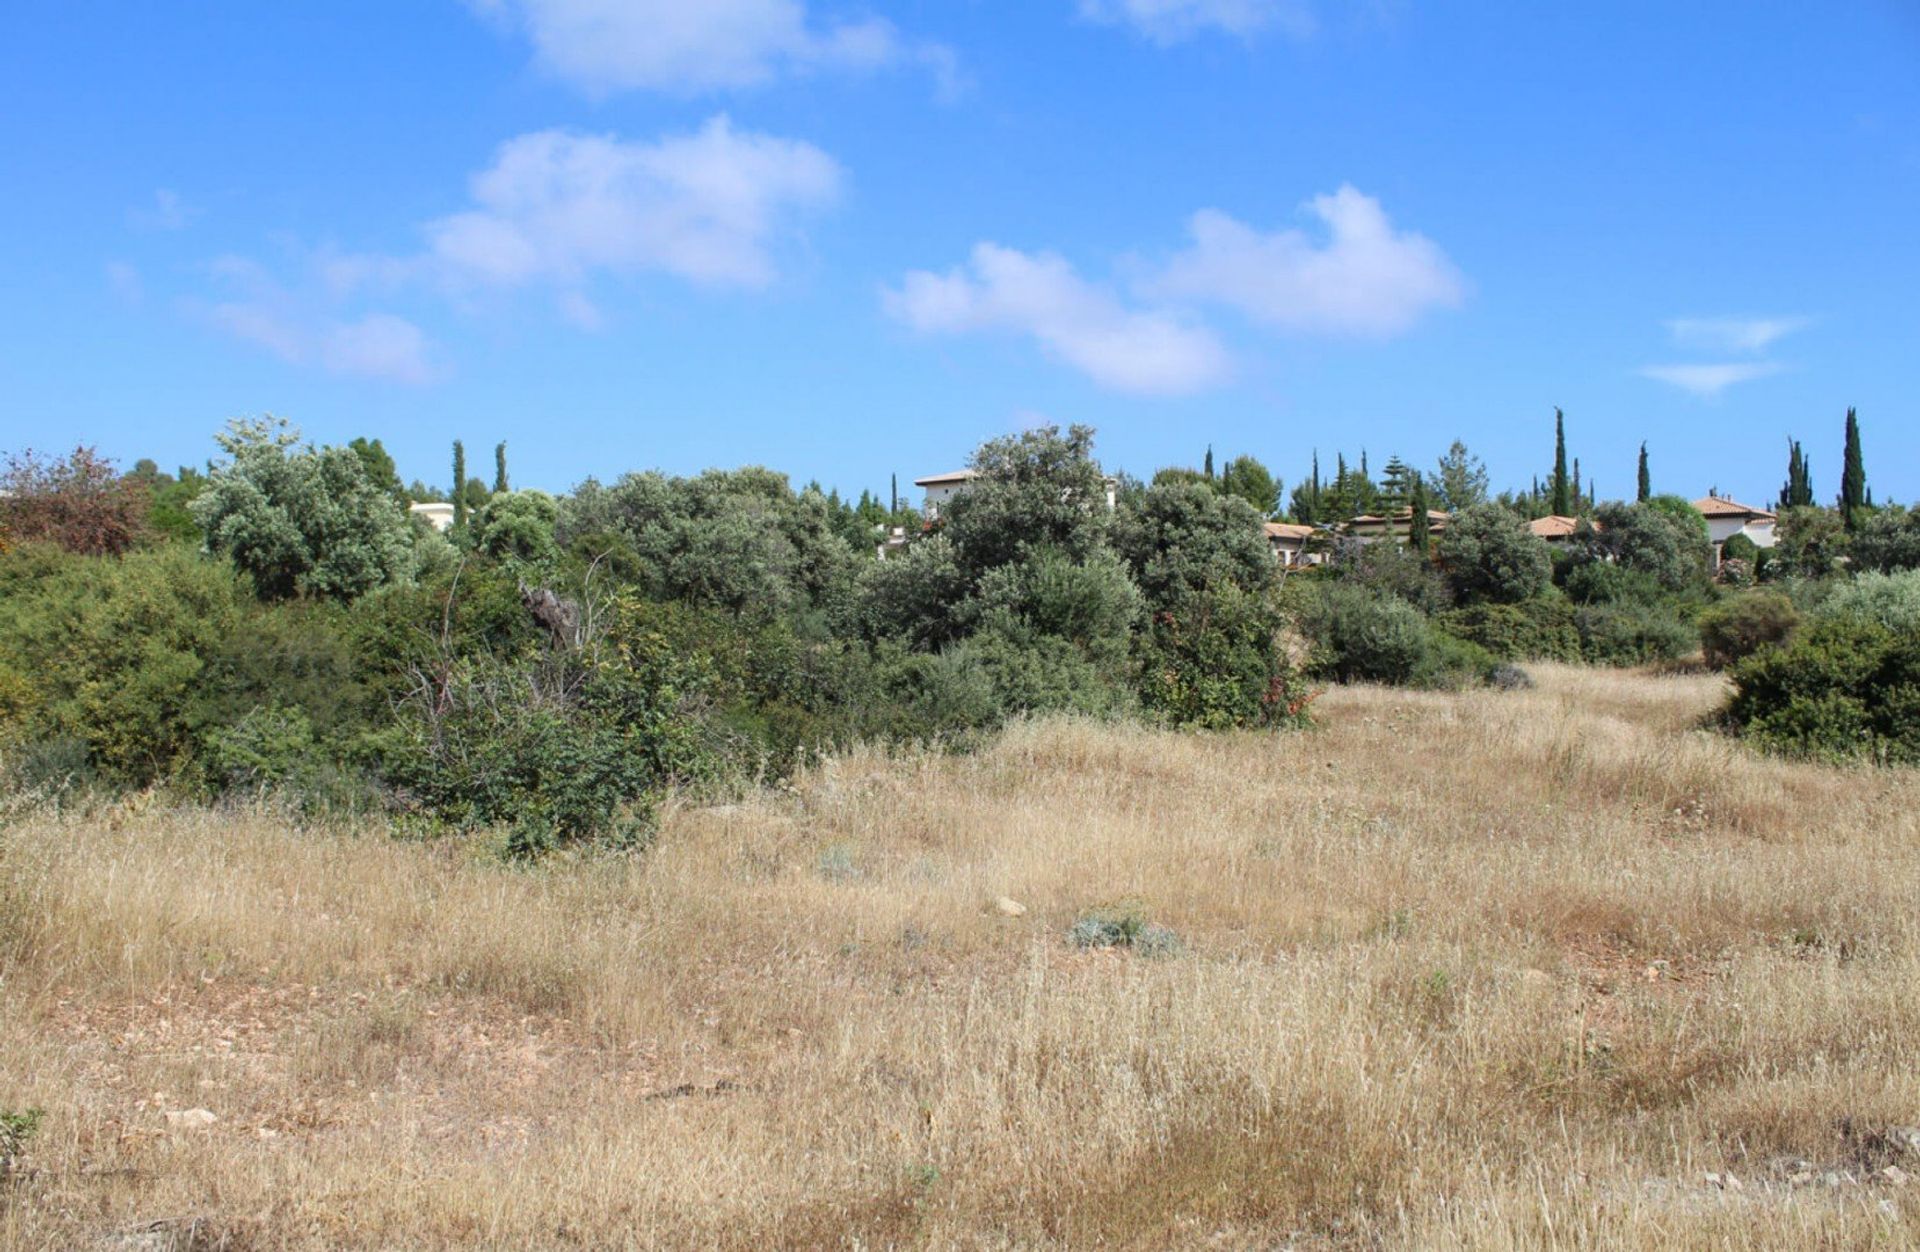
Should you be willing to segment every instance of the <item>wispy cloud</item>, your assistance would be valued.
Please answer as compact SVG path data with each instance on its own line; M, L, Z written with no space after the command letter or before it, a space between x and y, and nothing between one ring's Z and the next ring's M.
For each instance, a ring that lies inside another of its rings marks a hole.
M216 259L209 268L225 297L209 304L189 300L187 310L235 338L259 348L290 364L318 367L335 374L420 386L446 376L424 332L415 323L389 312L341 314L310 294L289 290L259 264L245 257L229 256Z
M887 312L922 333L957 334L978 331L1006 331L1030 335L1051 355L1070 364L1104 387L1120 391L1151 394L1177 394L1200 390L1224 380L1228 372L1227 353L1208 329L1169 311L1128 309L1112 290L1084 281L1062 257L1051 253L1027 253L984 241L973 249L970 266L940 274L922 270L908 273L898 288L883 293Z
M1245 38L1272 28L1297 38L1313 34L1317 23L1308 0L1080 0L1079 11L1083 18L1105 24L1126 25L1153 42L1168 45L1211 31Z
M162 231L170 232L184 229L198 213L197 209L190 206L174 191L164 188L155 190L150 201L127 210L127 223L136 230L157 232Z
M861 71L916 62L929 67L944 94L959 82L952 52L940 45L908 39L884 18L868 17L836 22L813 21L801 0L469 0L472 8L508 28L526 33L544 67L581 90L599 95L636 89L687 95L759 85L781 76L832 71Z
M1671 318L1664 324L1675 346L1706 352L1754 358L1763 355L1781 339L1810 325L1811 319L1805 316L1723 317ZM1644 366L1638 371L1642 376L1676 386L1701 399L1716 399L1727 387L1779 374L1784 367L1774 360L1745 360Z
M109 289L117 300L129 307L137 307L144 302L145 286L138 269L126 262L114 260L105 263L103 271Z
M1734 362L1730 363L1666 365L1644 367L1638 372L1643 376L1676 386L1700 398L1713 399L1730 386L1767 377L1779 373L1783 367L1773 362Z
M1677 345L1700 350L1744 354L1763 353L1778 340L1809 325L1812 319L1802 316L1744 318L1728 317L1670 319L1665 325Z

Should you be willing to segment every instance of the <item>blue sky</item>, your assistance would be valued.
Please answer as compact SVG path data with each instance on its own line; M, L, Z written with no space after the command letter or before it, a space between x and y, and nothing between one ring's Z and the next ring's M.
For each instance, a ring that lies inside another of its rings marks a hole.
M381 436L408 477L445 478L448 441L463 437L476 464L507 439L516 483L562 489L589 474L761 463L853 491L956 467L977 441L1042 420L1096 425L1104 460L1133 471L1250 451L1296 482L1313 449L1430 465L1457 436L1487 460L1498 485L1521 485L1550 465L1552 407L1566 409L1571 447L1604 496L1630 492L1637 446L1648 440L1657 489L1771 499L1784 475L1786 437L1804 440L1822 496L1836 490L1843 412L1858 405L1877 499L1920 497L1920 245L1920 5L1894 0L1819 5L1624 0L1605 5L1347 0L970 0L866 5L786 0L289 0L271 5L15 0L0 19L0 143L9 171L0 205L0 449L95 444L122 462L200 463L228 417L274 411L322 441Z

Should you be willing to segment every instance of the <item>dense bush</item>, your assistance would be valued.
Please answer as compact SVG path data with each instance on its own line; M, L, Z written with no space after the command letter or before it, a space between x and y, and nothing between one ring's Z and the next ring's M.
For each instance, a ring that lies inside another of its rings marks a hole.
M1883 573L1920 569L1920 507L1908 509L1897 506L1889 506L1871 512L1851 540L1850 552L1855 568Z
M1894 630L1865 613L1825 612L1785 645L1760 651L1731 669L1735 692L1727 710L1730 722L1758 744L1782 752L1832 760L1865 759L1891 763L1920 763L1920 632Z
M1778 591L1760 590L1740 595L1712 607L1702 614L1698 624L1704 658L1714 668L1724 668L1787 638L1798 624L1799 615L1790 598Z
M1519 516L1497 505L1485 504L1471 507L1453 516L1438 542L1439 561L1462 602L1518 603L1543 592L1549 583L1552 566L1547 544L1531 532Z
M270 600L301 596L350 600L381 585L406 579L412 575L414 533L401 505L368 476L364 460L350 448L300 446L298 432L280 420L235 421L217 441L230 460L216 469L190 507L211 551L230 556L235 566L251 578L259 597Z
M0 467L0 547L30 543L50 543L78 555L116 555L128 550L143 537L150 505L148 485L136 477L119 475L93 448L81 447L65 457L47 459L30 452L8 456Z
M1139 690L1143 708L1176 724L1205 728L1296 724L1304 720L1309 695L1277 642L1283 623L1269 596L1230 585L1181 598L1177 605L1154 613L1148 629L1138 640Z
M1593 664L1626 666L1676 660L1692 654L1699 646L1699 635L1690 625L1672 615L1663 605L1639 601L1580 605L1574 613L1574 624L1580 639L1582 659Z
M1824 600L1816 611L1820 617L1831 618L1841 617L1871 620L1897 633L1912 634L1920 633L1920 571L1906 571L1895 574L1865 573L1842 584Z
M1514 604L1482 603L1450 611L1437 617L1436 624L1449 634L1479 646L1498 659L1576 661L1581 657L1580 635L1574 624L1575 608L1563 597L1545 593Z
M92 763L109 780L140 786L175 773L192 759L196 741L193 709L206 698L209 662L225 648L246 608L245 594L229 565L205 560L176 544L115 558L72 556L44 546L26 547L0 557L0 690L12 692L12 737L69 738L85 745Z
M1435 629L1423 615L1399 598L1352 584L1332 582L1319 586L1301 607L1298 624L1313 646L1310 668L1315 675L1343 682L1359 681L1427 687L1449 687L1484 679L1494 669L1495 659L1484 649Z
M1649 577L1667 591L1679 591L1698 584L1708 574L1712 556L1706 525L1700 514L1684 502L1662 497L1640 504L1607 504L1595 509L1592 526L1582 526L1577 538L1580 551L1590 561L1608 563L1623 571Z

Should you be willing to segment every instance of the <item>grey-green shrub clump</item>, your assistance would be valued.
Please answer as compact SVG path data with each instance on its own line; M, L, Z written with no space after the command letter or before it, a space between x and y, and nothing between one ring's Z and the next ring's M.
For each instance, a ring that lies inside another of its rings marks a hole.
M216 440L230 459L212 472L206 486L189 506L211 552L230 556L264 600L313 595L349 601L383 584L404 580L413 572L413 533L401 504L368 474L364 459L350 448L302 446L298 431L280 419L238 419Z

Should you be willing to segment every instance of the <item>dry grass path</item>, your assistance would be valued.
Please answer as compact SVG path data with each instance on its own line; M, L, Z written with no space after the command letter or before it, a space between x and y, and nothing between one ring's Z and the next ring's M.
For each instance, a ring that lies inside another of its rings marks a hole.
M261 816L121 810L0 829L0 1111L43 1106L45 1123L0 1186L0 1248L405 1247L1914 1247L1920 1236L1920 1047L1920 778L1767 762L1694 727L1720 696L1715 680L1544 669L1532 692L1431 695L1357 688L1328 693L1311 734L1201 737L1058 722L1019 728L971 758L853 756L743 806L669 812L657 848L636 861L583 858L518 872L458 846L296 831ZM1181 938L1174 955L1075 950L1063 938L1078 916L1125 900Z

